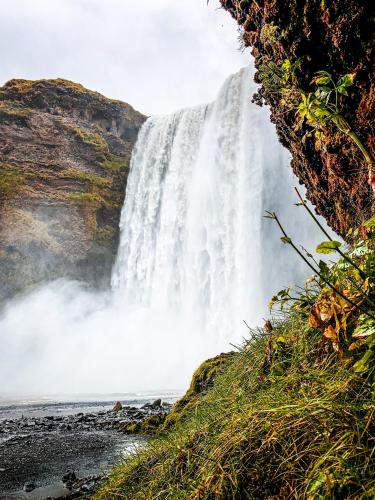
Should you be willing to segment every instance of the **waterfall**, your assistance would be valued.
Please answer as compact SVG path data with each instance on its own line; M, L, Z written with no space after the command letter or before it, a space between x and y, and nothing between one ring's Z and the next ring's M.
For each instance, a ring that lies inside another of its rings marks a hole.
M218 339L229 341L235 337L235 329L240 330L243 318L255 326L266 312L265 306L263 266L271 231L277 231L274 227L264 230L262 220L265 208L272 208L272 197L276 198L282 212L288 210L292 201L292 188L295 182L287 168L288 156L278 143L266 112L251 102L252 94L257 90L252 81L251 69L247 68L228 78L214 103L180 111L172 115L150 117L142 128L132 157L131 168L121 220L121 236L117 260L113 270L112 285L121 301L156 309L173 310L195 318L195 328ZM274 276L274 286L282 285L299 277L299 263L286 274L279 269L285 282ZM274 260L281 251L277 243L271 251ZM281 262L279 268L286 266Z
M117 258L112 272L112 290L108 293L91 292L76 283L58 281L10 303L0 320L1 349L0 354L0 383L12 390L50 392L86 392L143 390L186 387L195 367L207 357L231 348L230 343L239 343L247 333L242 320L255 327L268 314L267 303L273 293L286 286L301 281L309 272L288 245L282 245L277 227L263 218L264 210L276 210L292 234L310 250L316 242L316 232L302 209L294 207L293 187L297 182L289 167L289 155L279 144L267 110L252 103L251 98L257 87L252 83L252 69L244 69L227 79L215 101L210 104L180 111L171 115L150 117L142 127L133 154L121 220L121 232Z

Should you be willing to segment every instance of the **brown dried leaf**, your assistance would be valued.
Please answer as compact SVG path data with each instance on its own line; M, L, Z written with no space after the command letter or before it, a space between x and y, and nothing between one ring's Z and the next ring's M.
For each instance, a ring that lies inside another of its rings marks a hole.
M361 340L359 340L359 341L351 343L348 349L350 350L348 351L353 351L357 349L363 345L365 343Z
M329 322L333 316L334 314L334 309L331 303L327 301L323 301L319 303L320 315L321 320L325 323Z
M343 350L340 346L338 342L332 342L332 346L335 352L337 352L341 358L343 355Z
M322 324L320 317L320 311L319 304L315 303L312 307L310 313L308 323L309 321L309 326L313 328L321 328Z
M264 327L265 330L270 333L271 331L272 333L273 327L270 321L269 320L265 320Z
M324 330L323 336L335 343L339 343L337 342L339 341L337 333L334 328L330 325Z

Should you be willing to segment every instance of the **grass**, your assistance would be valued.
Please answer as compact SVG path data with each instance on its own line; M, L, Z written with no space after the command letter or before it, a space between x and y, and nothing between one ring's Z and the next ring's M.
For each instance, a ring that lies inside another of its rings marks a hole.
M64 199L69 200L74 203L80 204L87 203L101 204L103 206L104 202L103 198L99 195L95 193L89 193L83 192L81 193L70 193L64 194Z
M322 350L320 331L309 327L305 318L293 312L275 326L271 333L261 330L253 331L250 340L244 344L238 353L225 359L213 385L196 402L189 413L184 413L182 419L174 418L174 425L152 440L149 446L114 469L109 479L95 495L96 499L249 499L274 498L373 498L375 494L374 439L374 406L371 382L368 377L354 373L350 366L345 366L333 352L328 355ZM273 362L269 363L271 344Z

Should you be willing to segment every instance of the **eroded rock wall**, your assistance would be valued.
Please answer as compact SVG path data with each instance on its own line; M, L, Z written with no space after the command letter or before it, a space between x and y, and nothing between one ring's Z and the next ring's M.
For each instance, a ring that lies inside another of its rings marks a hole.
M119 233L118 229L120 213L123 202L132 148L145 117L127 104L108 99L73 82L58 79L36 81L10 80L0 90L0 300L9 297L33 284L63 276L86 281L96 286L104 286L109 283L110 271L117 248Z
M334 230L345 237L349 227L354 227L369 216L373 208L373 198L368 181L368 166L356 145L332 123L324 127L322 138L317 142L310 126L305 124L296 131L296 107L285 99L285 93L276 91L264 78L273 63L279 67L287 60L295 67L295 87L304 92L312 91L311 81L316 71L327 70L336 80L341 76L349 73L354 75L354 85L347 90L349 95L339 97L343 115L374 158L374 107L373 24L375 3L364 0L337 0L333 2L325 0L221 0L222 5L239 23L244 46L251 46L258 72L255 78L263 85L255 99L259 102L268 104L281 141L292 153L292 168L302 183L306 184L308 197Z

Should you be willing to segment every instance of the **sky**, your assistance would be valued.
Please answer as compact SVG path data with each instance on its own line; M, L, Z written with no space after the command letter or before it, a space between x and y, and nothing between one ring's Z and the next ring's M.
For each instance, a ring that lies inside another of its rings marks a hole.
M219 0L189 0L1 0L0 52L2 56L0 67L0 85L13 78L39 79L62 77L82 84L87 88L98 91L108 97L123 100L147 115L169 113L181 108L212 101L226 77L250 63L250 53L240 53L236 23L227 12L219 8Z

